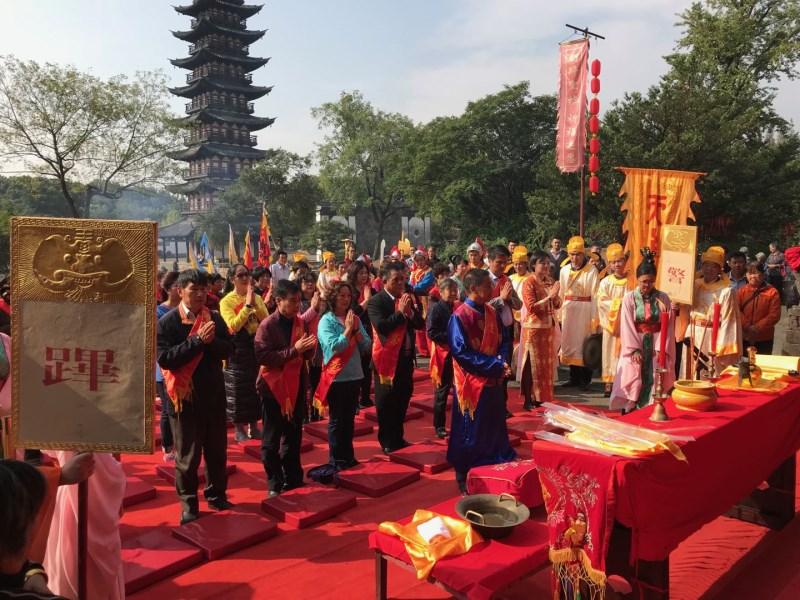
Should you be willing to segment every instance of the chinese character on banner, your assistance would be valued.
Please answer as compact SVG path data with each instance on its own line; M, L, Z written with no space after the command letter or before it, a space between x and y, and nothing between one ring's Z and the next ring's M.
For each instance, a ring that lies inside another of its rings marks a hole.
M672 266L667 269L668 276L668 280L670 283L674 283L678 285L682 284L686 277L686 270L675 266Z
M119 382L118 376L119 368L114 365L114 350L96 350L80 348L59 348L45 347L45 366L43 382L46 386L69 381L84 382L88 384L89 391L98 391L100 384L114 384Z

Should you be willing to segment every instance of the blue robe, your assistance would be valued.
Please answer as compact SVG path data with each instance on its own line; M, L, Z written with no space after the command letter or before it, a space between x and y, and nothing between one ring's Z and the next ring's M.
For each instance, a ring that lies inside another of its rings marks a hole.
M502 384L485 386L481 394L474 415L467 416L462 413L457 402L453 403L451 430L448 445L447 459L455 467L458 481L465 481L468 470L474 467L512 461L517 454L510 446L506 424L506 410ZM462 323L456 315L451 316L448 325L448 336L451 355L464 370L473 374L493 378L502 378L504 361L510 364L511 339L507 328L503 327L498 313L498 329L502 335L498 356L491 356L472 349L467 341ZM481 314L485 310L467 298L466 303Z

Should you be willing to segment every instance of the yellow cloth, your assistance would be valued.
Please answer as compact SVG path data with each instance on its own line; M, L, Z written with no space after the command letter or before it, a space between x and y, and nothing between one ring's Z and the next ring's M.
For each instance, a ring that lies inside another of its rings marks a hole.
M635 278L635 272L642 259L640 250L645 247L657 249L659 245L661 225L687 225L687 219L695 220L690 203L701 201L695 189L695 181L703 173L652 169L644 169L623 167L619 169L625 174L625 181L618 195L626 198L619 210L626 214L623 226L623 234L627 234L625 249L633 264L629 265L629 279L632 288ZM660 261L660 251L655 260Z
M260 295L254 294L254 301L253 308L248 309L245 305L246 296L237 294L235 289L223 297L220 301L220 313L228 328L233 335L243 328L244 326L250 335L255 333L260 322L268 316L268 311L264 302Z
M765 371L769 368L774 369L780 369L785 372L791 370L800 370L800 357L796 356L764 355L758 354L756 356L756 364Z
M725 251L722 247L718 246L710 246L706 251L702 253L701 262L711 262L717 264L720 268L724 268L725 258Z
M619 278L613 274L603 278L598 287L596 298L598 319L603 332L602 353L602 380L606 383L613 382L617 367L621 348L620 331L620 310L623 298L627 290L627 277Z
M624 250L621 244L617 243L612 243L607 247L606 252L606 261L610 263L612 261L624 258Z
M416 571L418 580L425 579L433 568L436 561L448 556L456 556L466 553L475 545L483 541L482 537L466 521L442 515L427 510L417 509L410 523L405 525L394 522L382 522L379 526L379 532L398 537L403 541L407 552ZM428 544L417 530L417 526L439 516L451 534L450 538L436 536Z
M560 270L560 284L559 293L562 303L560 311L562 330L561 349L560 358L562 365L583 366L583 344L585 339L596 331L598 326L597 313L597 305L594 298L598 285L598 271L593 265L587 261L581 269L575 271L569 264ZM568 296L587 300L567 299Z
M574 236L569 239L567 246L567 254L585 253L585 244L584 239L580 236Z
M762 378L752 385L747 379L743 379L741 387L738 382L738 368L733 366L728 366L722 373L723 377L716 383L716 387L723 389L750 391L762 393L776 393L781 391L787 387L788 383L777 378L773 379L774 373L769 373L770 377L767 377L767 373L762 370Z

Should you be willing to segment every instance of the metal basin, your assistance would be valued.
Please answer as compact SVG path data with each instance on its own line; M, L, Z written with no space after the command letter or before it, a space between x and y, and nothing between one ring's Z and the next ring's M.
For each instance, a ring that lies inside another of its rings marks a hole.
M456 511L459 516L466 520L486 539L501 539L510 535L514 528L528 520L530 516L530 512L527 506L518 502L513 496L505 493L499 495L489 494L477 494L464 497L457 502Z

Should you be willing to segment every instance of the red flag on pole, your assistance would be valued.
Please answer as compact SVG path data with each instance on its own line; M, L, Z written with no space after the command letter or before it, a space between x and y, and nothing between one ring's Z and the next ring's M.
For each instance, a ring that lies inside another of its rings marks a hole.
M263 203L262 206L262 214L259 235L258 260L258 264L264 266L269 266L271 258L270 241L270 233L267 212Z
M580 171L584 164L586 140L586 104L587 68L589 49L589 39L581 39L560 44L560 68L559 95L557 119L557 132L556 165L562 173L569 173Z
M245 266L249 269L253 269L253 259L251 250L250 237L250 233L249 228L246 233L244 243L245 247L242 261Z

